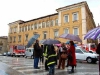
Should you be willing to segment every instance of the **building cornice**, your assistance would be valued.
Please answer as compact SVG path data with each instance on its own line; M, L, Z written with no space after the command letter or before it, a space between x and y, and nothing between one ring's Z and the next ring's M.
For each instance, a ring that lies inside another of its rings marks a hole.
M8 24L10 26L14 24L18 24L23 23L25 22L23 20L19 20Z
M65 10L67 10L79 7L85 6L87 3L86 1L82 1L84 2L77 3L63 7L56 9L57 12Z

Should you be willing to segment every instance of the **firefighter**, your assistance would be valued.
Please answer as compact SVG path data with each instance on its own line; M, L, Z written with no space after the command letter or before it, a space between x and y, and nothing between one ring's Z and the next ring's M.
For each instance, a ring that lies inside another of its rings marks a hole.
M49 51L47 55L47 60L48 58L47 62L48 60L47 65L49 68L49 74L47 75L54 75L56 62L57 58L56 60L57 57L54 46L52 44L49 49Z
M45 70L47 70L48 72L49 69L47 65L47 57L49 45L44 45L44 50L43 55L46 59L45 60Z

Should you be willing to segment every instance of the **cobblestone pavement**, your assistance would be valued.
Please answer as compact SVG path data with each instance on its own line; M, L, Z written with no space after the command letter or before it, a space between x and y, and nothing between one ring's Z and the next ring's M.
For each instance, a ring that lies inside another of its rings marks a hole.
M16 58L18 57L12 57L0 56L0 62L1 60L0 65L0 73L2 73L2 74L1 74L0 75L5 75L8 74L9 75L47 75L48 71L45 71L44 68L44 64L40 63L39 64L40 69L34 69L33 66L33 59L20 57ZM66 68L63 70L58 70L56 65L55 71L55 75L99 75L98 70L98 64L89 64L85 62L82 63L77 63L77 66L75 70L75 73L71 74L68 73L68 70L69 72L71 68L69 67L70 68ZM4 74L5 73L3 72L7 73L5 74Z

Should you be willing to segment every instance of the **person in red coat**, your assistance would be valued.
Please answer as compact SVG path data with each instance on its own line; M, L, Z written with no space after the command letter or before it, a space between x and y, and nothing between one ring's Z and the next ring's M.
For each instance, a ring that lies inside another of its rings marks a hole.
M72 73L74 73L74 68L76 65L76 61L75 48L73 40L72 42L71 40L69 44L70 46L70 47L68 51L68 62L67 67L70 66L72 67L71 72Z

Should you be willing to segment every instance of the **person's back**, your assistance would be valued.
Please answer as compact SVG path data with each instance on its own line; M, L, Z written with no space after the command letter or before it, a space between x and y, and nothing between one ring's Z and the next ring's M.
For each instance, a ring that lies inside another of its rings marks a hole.
M38 43L35 43L34 46L34 57L40 57L41 48L40 47Z
M49 51L47 55L48 61L47 65L50 67L49 71L49 75L54 75L54 70L56 63L56 53L53 45L52 44L50 49L49 47Z

